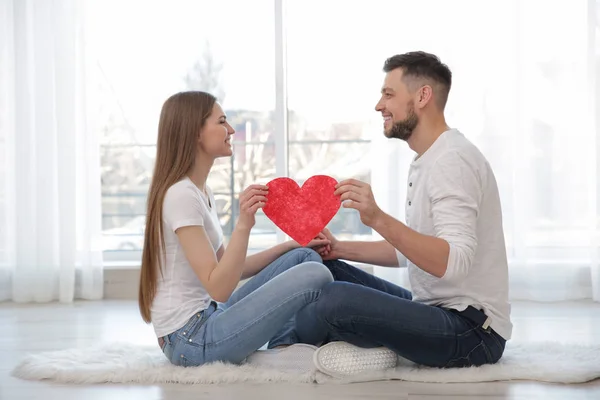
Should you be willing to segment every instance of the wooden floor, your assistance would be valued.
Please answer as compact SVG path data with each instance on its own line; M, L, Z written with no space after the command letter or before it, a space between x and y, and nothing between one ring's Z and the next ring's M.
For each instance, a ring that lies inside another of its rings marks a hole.
M600 380L579 385L560 385L531 382L499 382L480 384L429 384L395 381L345 385L291 385L279 384L251 385L247 384L227 385L107 385L61 385L44 382L23 381L10 376L10 371L22 356L29 352L56 350L76 346L92 345L97 339L127 341L148 345L155 342L152 330L141 321L134 301L104 301L100 302L79 302L72 305L19 305L0 303L0 400L27 399L61 400L74 399L94 400L99 399L178 399L224 399L247 400L268 398L289 400L313 397L319 399L437 399L537 399L552 400L600 399ZM575 343L600 343L600 304L587 302L553 304L519 303L513 305L514 338L522 340L558 340Z

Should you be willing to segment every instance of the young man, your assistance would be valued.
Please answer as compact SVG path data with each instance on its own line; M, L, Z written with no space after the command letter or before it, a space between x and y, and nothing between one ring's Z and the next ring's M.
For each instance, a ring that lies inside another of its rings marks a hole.
M325 287L318 301L304 308L296 317L297 338L306 343L328 343L317 350L314 356L315 363L322 372L335 376L347 375L367 370L396 366L397 355L421 365L437 367L459 367L495 363L500 359L512 332L508 294L508 271L499 194L493 171L484 156L461 132L448 126L445 120L444 111L451 85L451 71L435 56L421 51L390 57L384 64L385 79L376 109L383 116L385 137L406 141L416 155L410 166L406 203L406 224L388 215L378 207L369 185L352 179L340 182L336 190L346 207L357 209L363 223L378 232L385 240L378 242L339 242L326 230L331 245L319 251L336 280ZM384 266L408 266L412 292L366 273L338 259Z

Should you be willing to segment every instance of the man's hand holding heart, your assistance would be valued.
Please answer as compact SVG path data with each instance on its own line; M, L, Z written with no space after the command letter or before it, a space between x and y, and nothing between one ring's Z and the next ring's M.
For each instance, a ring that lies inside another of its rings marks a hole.
M375 229L375 226L385 214L378 206L374 198L370 185L355 179L349 179L340 182L336 185L334 195L341 196L340 199L343 203L343 207L355 209L359 211L361 221L367 226Z

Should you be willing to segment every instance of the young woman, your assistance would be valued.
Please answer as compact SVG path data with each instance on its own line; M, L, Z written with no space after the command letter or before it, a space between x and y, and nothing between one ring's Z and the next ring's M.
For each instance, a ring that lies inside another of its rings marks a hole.
M203 92L182 92L172 96L164 103L159 120L156 163L148 197L147 219L139 291L139 307L144 321L152 323L162 350L171 363L182 366L195 366L214 361L240 363L266 343L272 348L291 345L285 350L302 349L303 344L294 344L293 326L295 314L309 303L316 301L323 286L333 281L331 273L321 262L320 256L309 248L301 248L296 242L288 242L246 258L249 235L255 221L255 214L266 202L267 186L253 184L240 194L240 215L227 248L223 244L223 235L218 218L214 197L206 182L215 158L232 156L231 136L235 133L214 96ZM321 235L306 247L314 247L327 244L327 239ZM236 290L240 279L253 278ZM282 351L273 351L273 357L281 356Z

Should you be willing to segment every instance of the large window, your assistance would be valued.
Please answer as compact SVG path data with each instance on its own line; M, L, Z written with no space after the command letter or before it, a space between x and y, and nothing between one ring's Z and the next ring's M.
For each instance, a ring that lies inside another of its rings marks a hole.
M382 65L388 56L418 49L436 53L452 68L454 82L447 108L447 121L478 145L493 166L501 193L509 257L529 264L533 260L584 260L588 255L590 216L595 215L595 173L586 163L596 162L597 150L591 146L582 151L580 144L597 141L592 121L580 116L585 105L573 97L579 88L588 91L589 67L589 2L439 0L366 2L258 0L229 0L222 2L202 0L102 2L89 0L87 22L90 104L98 112L91 123L102 133L103 226L106 261L138 261L143 238L146 197L154 160L157 122L162 102L177 90L202 89L217 94L236 130L233 158L218 160L209 183L216 195L224 233L228 236L237 218L237 195L248 185L286 175L301 183L314 174L328 174L337 179L357 178L371 183L380 207L403 220L406 176L413 154L404 143L383 138L381 117L374 110L383 78ZM328 227L339 237L369 239L377 235L361 223L356 211L342 208ZM283 239L280 231L261 213L250 240L251 252L268 247ZM565 29L555 29L558 20Z

